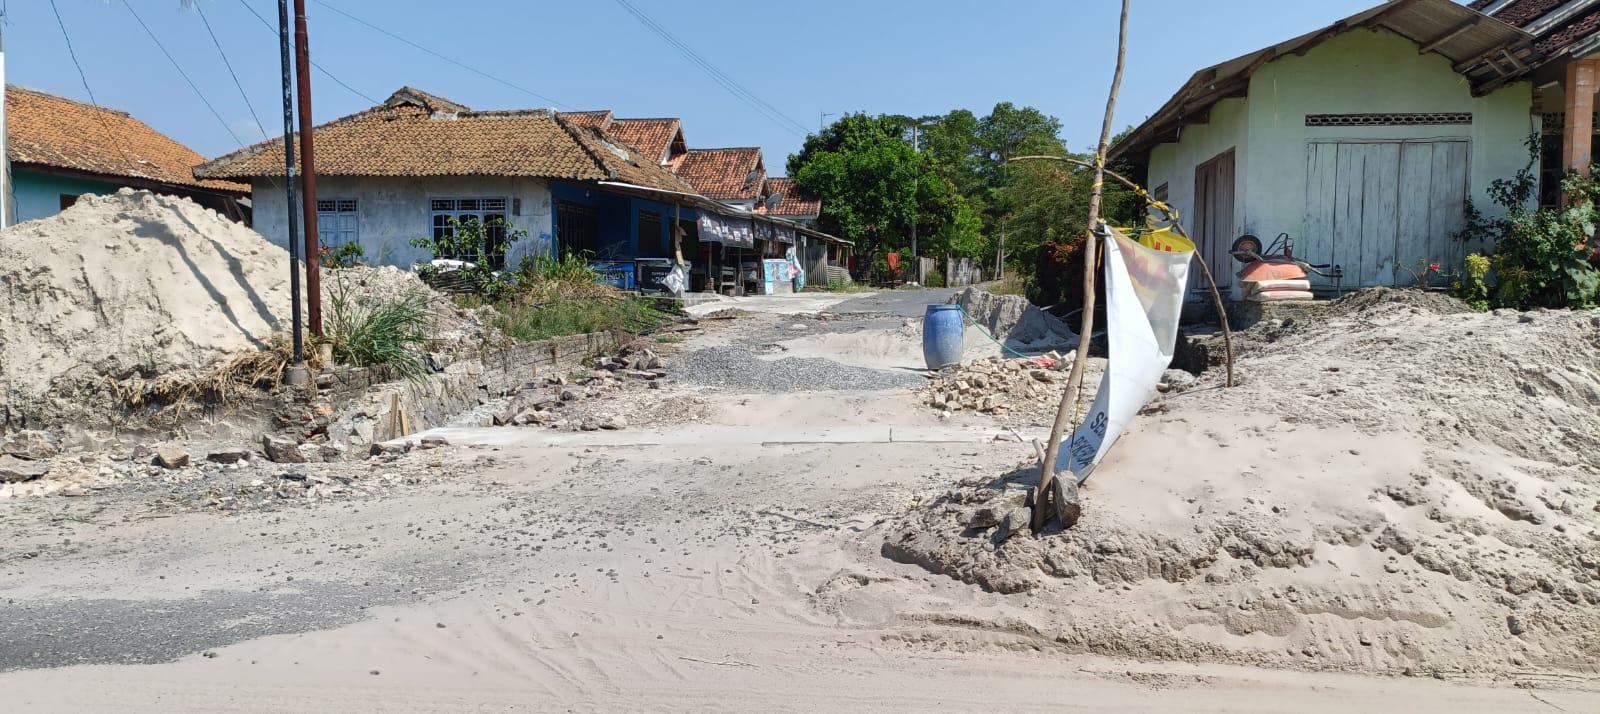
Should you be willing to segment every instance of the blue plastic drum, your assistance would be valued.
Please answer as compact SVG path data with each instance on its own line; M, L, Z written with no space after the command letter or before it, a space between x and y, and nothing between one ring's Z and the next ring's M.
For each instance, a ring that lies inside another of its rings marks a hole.
M959 305L951 304L936 304L927 306L923 328L923 346L925 361L928 369L935 370L960 363L964 350L964 326L963 315Z

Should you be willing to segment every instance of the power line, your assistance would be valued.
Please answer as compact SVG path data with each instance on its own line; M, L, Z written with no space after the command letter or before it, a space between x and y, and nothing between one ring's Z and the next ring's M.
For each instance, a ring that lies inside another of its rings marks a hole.
M265 138L269 136L266 131L262 122L228 57L207 18L200 3L195 3L194 7L201 19L235 85L248 109L259 133Z
M786 129L802 134L808 133L805 127L745 88L690 48L659 23L626 0L617 0L620 5L654 33L673 47L684 57L707 73L713 80L748 106Z
M68 50L69 55L74 65L89 99L91 105L97 109L102 109L95 97L85 72L77 56L67 28L56 4L56 0L49 0L51 8L56 18ZM113 144L125 162L132 166L138 164L127 153L121 142L113 141ZM99 110L93 114L110 137L115 137L116 133L106 122L104 115Z
M804 135L809 133L806 127L759 97L695 52L664 27L627 0L615 1L654 33L673 47L684 57L704 71L717 83L754 110L788 130Z
M237 135L232 128L206 97L197 85L133 8L127 0L121 2L174 67L234 141L241 146L247 145Z
M381 102L356 89L336 76L313 60L311 65L329 79L357 96L374 105L380 104ZM261 22L275 37L281 32L278 27L271 23L248 4L247 0L239 0L241 5Z
M435 57L481 76L549 103L559 108L571 108L549 97L533 91L444 55L380 27L320 0L314 0L318 5L398 41Z

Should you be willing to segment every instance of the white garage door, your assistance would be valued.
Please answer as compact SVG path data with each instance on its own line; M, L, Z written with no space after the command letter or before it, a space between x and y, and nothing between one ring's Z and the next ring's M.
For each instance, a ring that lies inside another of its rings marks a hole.
M1296 243L1299 257L1313 263L1332 263L1345 268L1344 286L1409 286L1413 279L1410 273L1394 268L1397 261L1413 267L1420 261L1438 262L1453 269L1465 259L1459 242L1451 236L1463 226L1468 184L1469 143L1465 138L1417 141L1316 141L1309 144L1306 235Z

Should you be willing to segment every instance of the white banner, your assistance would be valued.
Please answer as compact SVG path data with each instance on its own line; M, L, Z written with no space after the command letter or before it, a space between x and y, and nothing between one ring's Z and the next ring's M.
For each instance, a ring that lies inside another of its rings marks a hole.
M1172 359L1193 251L1159 251L1134 241L1113 228L1108 228L1111 238L1105 244L1105 278L1107 282L1107 325L1109 362L1091 409L1057 457L1056 472L1071 471L1079 484L1084 481L1150 397ZM1087 339L1078 349L1088 349Z

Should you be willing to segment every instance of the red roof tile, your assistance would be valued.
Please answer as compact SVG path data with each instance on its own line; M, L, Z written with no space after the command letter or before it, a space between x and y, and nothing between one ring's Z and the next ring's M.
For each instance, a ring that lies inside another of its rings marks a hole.
M1600 8L1570 16L1560 23L1546 28L1536 37L1534 48L1548 57L1556 55L1593 35L1600 27ZM1505 23L1525 29L1532 23L1549 16L1567 4L1567 0L1516 0L1494 12L1491 16ZM1482 11L1488 9L1495 0L1477 0L1468 5L1471 9Z
M380 106L315 127L319 175L414 177L441 176L512 176L591 181L620 181L652 188L686 192L691 188L649 157L641 156L601 130L571 121L563 115L545 110L478 111L405 87ZM283 147L281 139L258 144L212 161L196 169L197 176L244 179L284 175Z
M792 178L784 177L773 177L766 181L764 195L768 197L776 195L781 196L779 204L772 210L768 211L763 208L761 212L778 217L812 217L820 215L822 204L821 199L800 189Z
M657 157L658 162L666 160L675 144L679 154L684 150L680 120L675 118L654 118L650 119L618 119L613 121L608 128L610 132L625 143L635 147L647 155Z
M718 200L759 200L765 179L765 172L759 148L724 148L720 149L691 149L675 161L674 168L677 175L706 197Z
M9 159L14 163L69 170L113 178L132 179L180 187L242 193L248 192L248 186L225 181L197 180L192 173L193 168L205 160L202 156L177 141L158 132L124 112L108 109L21 87L6 86L6 125Z
M569 112L561 112L561 116L570 123L577 126L606 129L612 120L612 112L608 110L597 110L593 111Z

